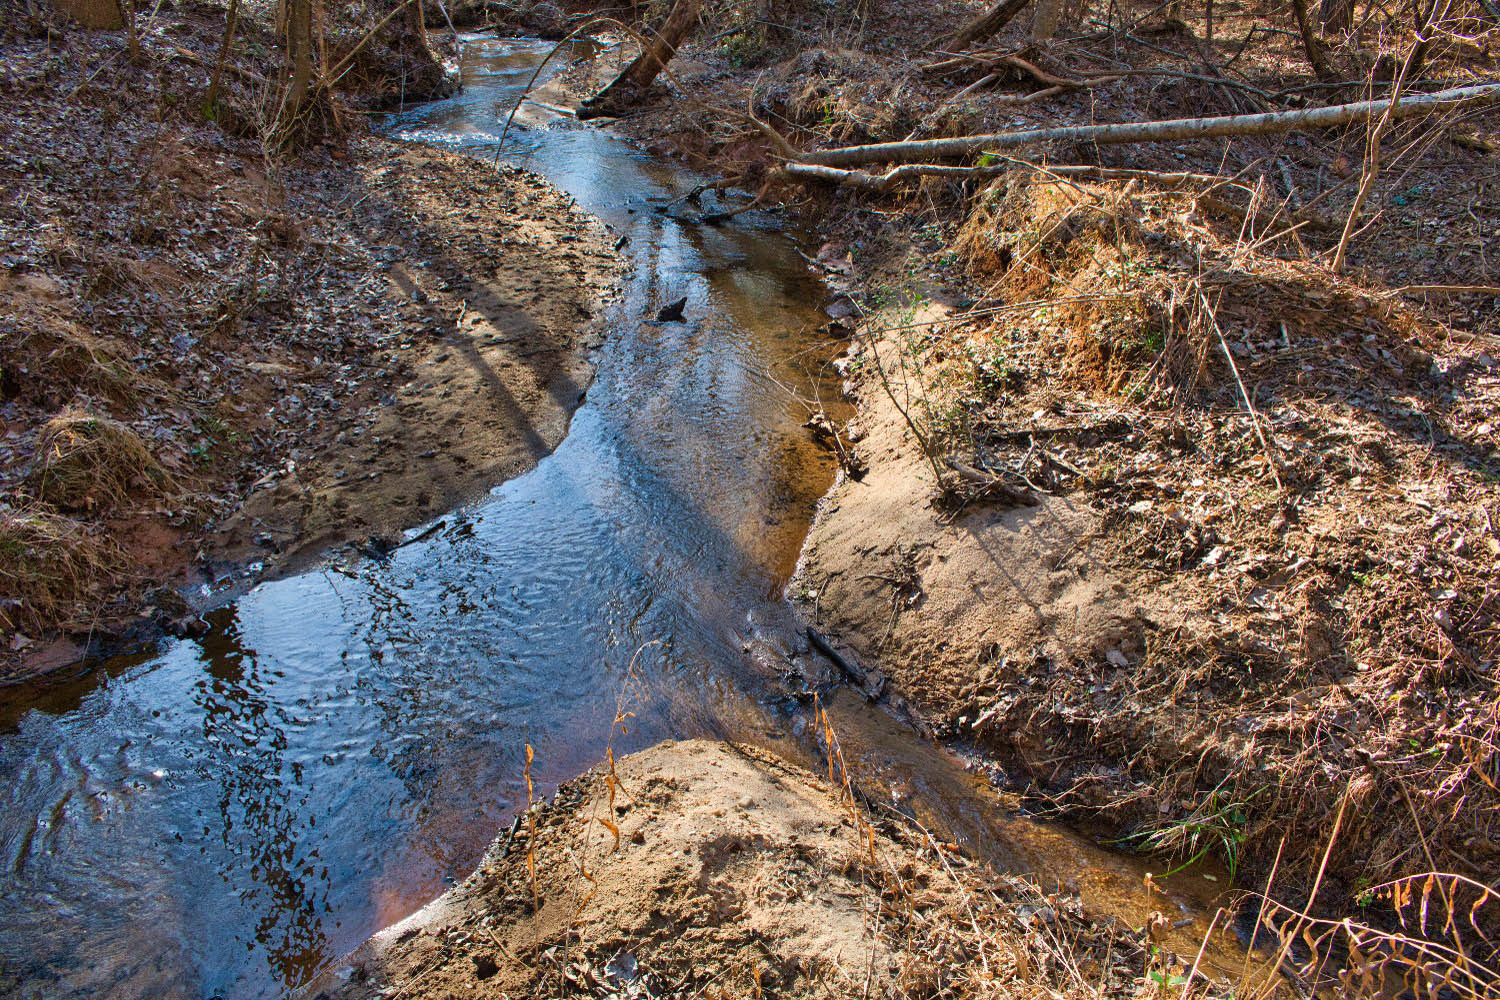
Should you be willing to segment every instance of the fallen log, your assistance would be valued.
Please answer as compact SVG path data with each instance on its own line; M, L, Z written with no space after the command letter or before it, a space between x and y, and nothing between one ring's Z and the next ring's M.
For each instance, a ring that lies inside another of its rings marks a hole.
M1077 165L1038 164L1007 157L1004 164L979 167L926 164L905 164L876 175L862 170L828 167L812 164L788 163L775 176L802 181L820 181L877 193L885 192L901 181L927 176L964 180L993 178L1017 169L1027 169L1050 176L1091 180L1140 180L1158 188L1184 192L1195 197L1203 208L1220 215L1252 222L1258 231L1268 232L1279 220L1276 212L1256 211L1215 195L1215 189L1227 187L1249 192L1245 185L1230 178L1209 174ZM1297 224L1290 229L1304 227L1318 231L1330 229L1334 225L1310 209L1304 208L1291 211L1286 221Z
M1416 117L1500 103L1500 82L1451 89L1432 94L1404 95L1393 109L1390 98L1292 111L1099 125L1066 126L981 135L872 144L807 153L796 158L798 164L837 167L962 157L1056 141L1085 142L1099 144L1175 141L1330 128L1390 112L1392 119Z
M944 176L966 179L995 177L1014 169L1014 166L994 167L970 167L929 164L907 164L880 174L800 162L789 162L780 170L783 175L793 179L824 181L838 185L876 192L886 191L898 182L922 176Z
M944 41L943 47L952 50L958 50L991 37L1004 28L1020 11L1026 7L1030 0L1001 0Z
M638 55L605 87L597 94L583 102L577 110L579 120L616 115L648 88L698 22L701 0L677 0L665 23Z

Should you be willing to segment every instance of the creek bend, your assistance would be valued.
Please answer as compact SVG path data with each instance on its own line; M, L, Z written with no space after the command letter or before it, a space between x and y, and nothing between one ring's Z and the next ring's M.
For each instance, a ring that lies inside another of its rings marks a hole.
M5 804L0 820L0 985L22 996L278 996L469 873L490 841L525 804L523 747L534 746L539 793L601 761L623 690L634 715L614 746L622 753L671 737L710 736L759 743L817 770L808 710L774 668L797 626L781 597L817 501L834 479L833 460L808 439L800 397L836 398L818 372L838 347L816 333L828 294L773 219L751 213L722 228L683 224L656 209L698 181L612 135L529 105L509 134L504 157L545 176L620 233L633 267L597 358L597 376L563 443L531 472L495 488L484 501L444 518L442 530L344 574L323 569L264 583L210 615L211 633L103 663L90 678L5 703L0 748ZM867 791L888 794L944 834L1004 867L1077 886L1090 903L1131 919L1164 906L1198 919L1202 885L1152 900L1141 886L1142 867L1070 833L1010 815L978 776L846 691L830 707L845 753ZM507 113L551 43L468 37L461 94L392 117L395 137L492 155ZM641 322L664 303L687 296L687 323Z

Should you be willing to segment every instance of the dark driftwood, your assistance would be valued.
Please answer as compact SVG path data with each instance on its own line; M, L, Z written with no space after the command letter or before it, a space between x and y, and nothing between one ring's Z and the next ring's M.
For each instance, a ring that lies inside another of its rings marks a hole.
M943 463L964 482L975 488L979 496L991 499L997 499L1015 506L1035 506L1040 502L1034 492L1028 488L1013 486L1007 483L999 476L986 470L980 470L961 461L952 456L946 456Z
M837 650L824 635L809 626L805 631L811 645L830 661L872 701L880 699L885 687L885 676L878 671L867 671L856 661Z
M657 315L657 322L683 322L685 318L685 307L687 303L687 297L682 297L660 309Z

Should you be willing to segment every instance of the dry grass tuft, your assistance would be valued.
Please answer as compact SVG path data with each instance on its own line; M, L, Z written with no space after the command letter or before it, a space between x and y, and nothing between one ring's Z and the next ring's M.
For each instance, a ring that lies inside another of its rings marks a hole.
M1275 952L1275 963L1302 994L1330 992L1351 997L1411 996L1420 1000L1487 1000L1500 994L1500 950L1486 934L1483 910L1500 902L1500 895L1492 888L1456 873L1422 872L1370 888L1364 896L1388 904L1392 916L1378 925L1350 916L1339 919L1318 917L1263 895L1249 893L1243 903L1258 912L1257 940ZM1251 1000L1261 1000L1267 989L1240 991Z
M1210 191L1154 186L1148 181L1082 181L1049 174L1045 166L1034 172L1019 170L982 193L952 246L991 298L1009 306L1036 302L1037 308L1020 312L1015 322L1058 345L1070 373L1092 389L1129 396L1149 404L1217 404L1242 395L1223 369L1222 327L1252 342L1236 354L1255 354L1264 343L1316 342L1363 365L1373 337L1377 362L1420 371L1443 339L1443 332L1395 298L1331 276L1321 265L1301 258L1294 224L1259 205L1256 190L1228 182ZM1353 344L1347 335L1352 329L1361 335Z
M35 457L28 477L39 498L62 510L81 511L114 506L135 493L159 494L171 487L171 479L137 433L119 421L78 410L68 410L53 418L39 431Z
M21 338L10 355L15 361L15 379L21 392L32 381L76 387L93 395L119 401L134 399L136 377L127 364L109 343L80 331L62 328L49 331L47 336ZM38 383L35 394L44 394L49 386ZM18 370L24 365L26 372Z
M118 561L118 552L70 518L37 508L18 509L0 504L0 593L0 633L25 632L38 636L82 621L98 584L112 572Z
M37 274L18 277L0 276L0 388L5 399L18 398L34 406L62 406L70 395L78 392L124 404L156 389L156 383L135 370L124 356L117 340L93 332L81 321L64 285L46 276Z

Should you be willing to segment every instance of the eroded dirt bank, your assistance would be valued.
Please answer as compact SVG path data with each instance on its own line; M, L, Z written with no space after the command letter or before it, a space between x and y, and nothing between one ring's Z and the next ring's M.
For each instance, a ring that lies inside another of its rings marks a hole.
M86 640L144 624L191 630L195 619L174 588L235 585L293 566L346 541L379 553L401 529L422 523L529 467L557 444L590 379L587 357L618 269L604 230L536 175L379 139L345 107L341 131L295 154L271 152L257 118L256 73L242 67L227 75L217 108L205 119L201 104L221 23L213 10L153 18L143 30L141 58L130 61L123 32L90 32L42 14L10 21L3 35L0 185L0 346L0 486L7 497L0 511L0 677L21 679L76 660Z
M744 190L705 207L738 206L755 190L798 211L828 237L816 261L851 297L842 327L858 339L848 370L861 413L850 433L858 458L814 527L796 591L814 623L841 639L948 740L983 752L1034 805L1158 854L1163 867L1214 854L1257 886L1275 869L1286 897L1305 897L1323 869L1321 900L1332 912L1391 917L1373 889L1435 869L1467 880L1466 910L1500 874L1497 525L1495 219L1495 111L1405 126L1402 169L1371 175L1367 200L1358 200L1367 129L1115 146L1059 141L966 162L989 173L898 182L879 193L815 183L760 188L782 157L762 138L769 127L796 151L1101 122L1144 121L1303 107L1312 79L1296 32L1266 29L1278 12L1252 6L1163 17L1156 7L1080 15L1078 34L1033 45L1022 16L962 57L948 50L951 32L990 5L951 3L720 9L618 126ZM1456 79L1493 79L1493 49L1458 41L1435 59ZM1344 72L1383 56L1356 32L1338 38ZM1381 42L1398 56L1412 45L1398 24ZM1059 80L1117 66L1083 86Z
M860 413L849 434L869 472L838 485L813 526L795 590L816 625L842 637L946 738L990 752L1039 809L1113 832L1177 860L1215 854L1258 881L1276 867L1284 891L1305 892L1326 858L1324 898L1368 908L1367 887L1437 868L1491 884L1500 854L1491 745L1496 728L1496 456L1487 430L1500 384L1493 339L1466 335L1380 293L1275 259L1256 259L1168 199L1138 198L1118 187L1017 178L986 191L952 244L992 297L968 311L922 303L880 312L864 322L847 366ZM1206 278L1180 255L1184 243L1221 270ZM1199 302L1178 293L1212 286Z
M340 1000L393 995L428 998L474 995L641 997L992 996L1088 987L1092 996L1128 995L1144 967L1141 939L1131 932L1088 921L1069 897L1043 894L1022 881L997 877L903 825L872 827L845 792L754 747L697 740L657 745L564 785L553 801L521 816L469 879L416 914L378 934L302 995Z

